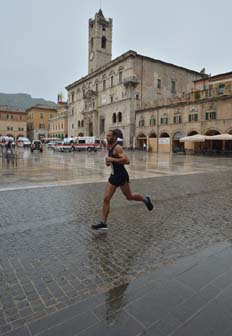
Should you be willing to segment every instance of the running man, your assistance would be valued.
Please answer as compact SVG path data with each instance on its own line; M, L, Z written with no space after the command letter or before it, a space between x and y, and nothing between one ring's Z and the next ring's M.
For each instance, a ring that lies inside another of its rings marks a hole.
M132 193L130 188L129 181L129 176L127 171L123 165L129 164L129 160L123 149L117 142L118 134L117 130L110 130L107 134L107 141L109 148L109 155L106 159L106 165L111 167L112 171L108 181L106 185L103 205L102 212L102 221L96 224L92 225L92 228L100 231L107 230L107 219L109 214L110 208L110 202L117 188L120 187L120 188L127 200L131 201L131 200L143 202L146 206L150 212L153 208L152 200L150 196L143 196L137 193Z

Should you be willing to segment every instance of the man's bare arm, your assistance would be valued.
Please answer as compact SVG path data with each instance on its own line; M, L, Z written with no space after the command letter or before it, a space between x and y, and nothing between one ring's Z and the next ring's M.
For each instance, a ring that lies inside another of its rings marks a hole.
M117 146L116 146L114 150L117 157L118 155L118 158L114 158L110 157L106 159L108 160L106 161L113 162L120 164L128 164L130 163L129 160L128 156L126 154L123 150L123 148L119 145Z

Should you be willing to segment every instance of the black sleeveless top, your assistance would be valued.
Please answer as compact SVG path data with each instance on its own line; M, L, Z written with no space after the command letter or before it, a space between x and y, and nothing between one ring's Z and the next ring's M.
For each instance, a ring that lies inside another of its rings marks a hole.
M112 170L111 175L121 176L123 175L127 175L127 172L124 166L124 164L121 164L113 162L111 164ZM110 149L109 150L109 157L115 158L119 158L113 155L114 148L118 145L117 143Z

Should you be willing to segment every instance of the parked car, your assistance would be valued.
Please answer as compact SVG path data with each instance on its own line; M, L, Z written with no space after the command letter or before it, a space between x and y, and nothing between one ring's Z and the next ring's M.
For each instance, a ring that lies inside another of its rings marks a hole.
M43 146L41 141L39 140L33 140L31 146L31 152L33 152L35 150L39 150L41 153L43 150Z
M27 148L25 147L30 147L31 145L31 144L30 140L26 137L19 137L17 140L17 146Z
M51 146L51 149L54 151L62 151L62 149L63 141L56 141L56 143Z
M57 141L51 141L46 144L46 145L48 149L50 149L59 142Z

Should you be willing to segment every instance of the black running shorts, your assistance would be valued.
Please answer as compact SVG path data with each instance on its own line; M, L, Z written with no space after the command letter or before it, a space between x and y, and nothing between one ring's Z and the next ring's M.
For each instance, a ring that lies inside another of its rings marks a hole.
M118 175L110 175L109 180L108 180L110 184L111 184L117 187L124 185L125 183L129 183L129 176L127 172L126 171L122 174Z

